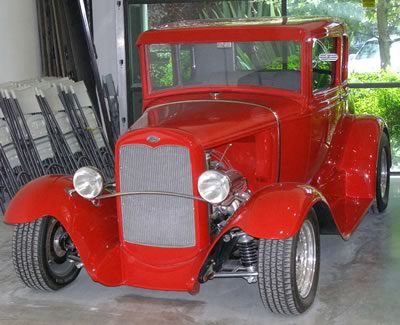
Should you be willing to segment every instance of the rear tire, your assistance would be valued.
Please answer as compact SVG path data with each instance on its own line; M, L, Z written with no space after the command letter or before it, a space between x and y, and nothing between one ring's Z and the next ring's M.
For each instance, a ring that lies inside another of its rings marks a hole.
M47 217L28 223L16 225L13 234L12 251L14 267L17 274L24 284L31 288L46 291L52 291L60 289L73 281L78 276L80 269L76 267L74 263L68 260L66 251L62 248L61 241L68 240L68 235L62 226L56 219L50 217Z
M376 195L374 204L372 206L372 212L377 214L381 213L385 211L388 205L389 198L390 180L390 164L391 166L390 157L390 148L388 136L384 133L382 133L379 146L378 153L378 159L376 173Z
M311 210L298 233L293 237L283 240L260 240L259 248L258 281L261 298L265 307L275 313L293 315L297 315L306 311L312 304L315 298L318 284L320 260L320 248L319 227L317 218L314 210Z

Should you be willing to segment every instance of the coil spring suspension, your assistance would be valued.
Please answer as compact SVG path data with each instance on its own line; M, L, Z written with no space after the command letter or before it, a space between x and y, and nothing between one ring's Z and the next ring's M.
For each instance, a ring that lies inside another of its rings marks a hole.
M245 234L239 238L239 239L238 243L241 261L243 265L247 268L254 266L255 266L258 260L257 248L256 245L255 240L251 237Z

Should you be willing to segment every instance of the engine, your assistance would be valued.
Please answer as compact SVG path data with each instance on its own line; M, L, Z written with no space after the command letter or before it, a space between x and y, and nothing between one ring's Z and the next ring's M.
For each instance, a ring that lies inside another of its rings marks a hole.
M228 161L224 159L226 151L223 155L219 151L212 150L206 154L206 158L208 170L201 175L198 182L198 187L200 195L210 204L210 209L209 213L210 219L210 229L212 235L217 235L225 225L229 219L243 203L249 199L250 195L246 179L238 171L234 169Z

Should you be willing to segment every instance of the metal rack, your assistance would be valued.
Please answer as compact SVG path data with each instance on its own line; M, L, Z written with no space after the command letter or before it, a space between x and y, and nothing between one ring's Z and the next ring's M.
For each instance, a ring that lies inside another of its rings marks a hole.
M75 82L67 78L44 78L40 80L28 80L17 83L9 83L0 85L1 94L0 99L0 208L4 211L6 201L14 196L23 185L35 178L50 174L72 174L80 167L89 165L94 166L102 171L108 181L113 181L114 175L114 156L101 124L96 115L84 82Z

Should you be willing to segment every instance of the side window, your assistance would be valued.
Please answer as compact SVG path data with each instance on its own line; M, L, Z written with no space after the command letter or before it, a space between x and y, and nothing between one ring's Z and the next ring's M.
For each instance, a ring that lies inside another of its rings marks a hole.
M330 88L335 83L336 61L323 61L319 58L321 54L333 53L337 53L336 44L337 46L337 38L326 38L320 39L314 41L313 48L312 64L313 66L313 91L316 92L326 89Z
M150 77L152 86L155 90L160 89L166 88L174 86L173 71L173 55L171 46L166 44L155 44L148 47L150 62Z

